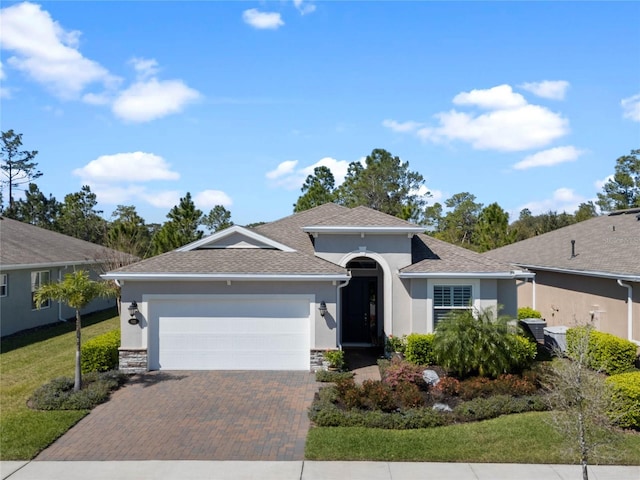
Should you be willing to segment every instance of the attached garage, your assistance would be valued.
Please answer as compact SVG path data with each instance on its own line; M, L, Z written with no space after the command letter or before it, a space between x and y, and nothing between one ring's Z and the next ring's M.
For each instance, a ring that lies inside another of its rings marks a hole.
M149 369L154 370L310 370L310 362L312 306L316 300L313 295L149 295L144 300L148 302L149 336Z

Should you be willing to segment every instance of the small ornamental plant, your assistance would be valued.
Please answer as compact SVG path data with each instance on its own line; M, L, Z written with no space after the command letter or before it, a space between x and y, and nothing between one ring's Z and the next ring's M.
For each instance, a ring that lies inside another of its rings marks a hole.
M389 335L386 339L385 347L387 352L392 353L400 353L404 354L406 349L407 339L406 335L400 337Z
M325 361L329 362L329 367L336 369L342 369L344 366L344 352L340 350L327 350L323 356Z

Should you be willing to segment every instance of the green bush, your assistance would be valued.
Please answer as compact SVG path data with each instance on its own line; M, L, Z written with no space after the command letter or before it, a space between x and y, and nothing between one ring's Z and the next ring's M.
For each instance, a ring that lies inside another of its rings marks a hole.
M613 375L605 381L612 386L614 399L615 409L610 415L612 419L617 425L627 428L632 428L640 430L640 371L629 372Z
M434 334L422 334L412 333L406 338L407 344L405 350L405 357L407 361L419 365L433 365L435 362L435 357L433 351Z
M353 378L354 375L353 372L345 372L331 371L319 370L315 372L316 382L336 382L344 379Z
M120 345L120 330L117 329L98 336L84 343L81 348L81 368L83 373L96 372L103 372L118 369L118 349Z
M485 420L508 414L522 413L532 411L543 411L548 409L548 405L541 396L536 395L519 397L513 397L509 395L495 395L488 398L477 398L463 403L455 407L453 413L457 420L465 422Z
M120 387L128 378L124 373L111 371L112 372L91 373L84 376L82 388L78 393L73 390L74 382L72 378L63 377L57 378L37 389L28 402L31 407L38 410L88 410L107 400L110 392Z
M433 350L437 363L459 376L464 377L476 374L483 376L496 377L504 373L518 372L527 367L532 361L535 356L535 345L530 346L523 338L516 334L510 332L509 323L511 319L507 317L501 317L495 318L491 310L482 310L475 313L465 309L448 316L438 325L433 342Z
M526 319L531 318L542 318L542 316L540 312L530 307L522 307L518 309L517 316L518 320Z
M637 354L637 347L634 343L611 334L594 330L590 327L574 327L567 330L567 354L569 358L575 359L579 348L580 342L584 341L584 337L588 335L587 365L594 370L604 372L610 375L626 372L633 369Z
M344 365L344 352L341 350L327 350L323 356L324 360L328 361L331 367L338 369L342 369Z

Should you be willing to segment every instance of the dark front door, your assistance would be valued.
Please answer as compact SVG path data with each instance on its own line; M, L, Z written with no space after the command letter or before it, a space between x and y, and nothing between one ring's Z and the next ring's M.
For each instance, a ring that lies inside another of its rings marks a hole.
M347 287L343 290L342 305L342 343L363 344L372 344L376 343L377 333L377 277L353 277Z

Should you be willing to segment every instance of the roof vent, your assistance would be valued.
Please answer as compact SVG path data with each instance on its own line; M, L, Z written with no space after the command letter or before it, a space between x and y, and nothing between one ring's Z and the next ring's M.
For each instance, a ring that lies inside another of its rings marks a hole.
M636 219L639 221L640 221L640 213L636 215Z
M576 256L575 251L575 245L576 241L575 240L571 240L571 258L574 258Z

